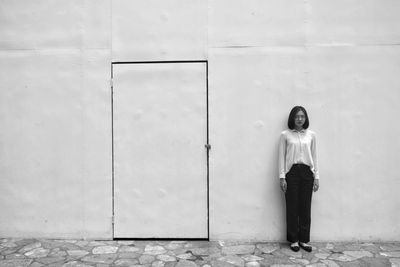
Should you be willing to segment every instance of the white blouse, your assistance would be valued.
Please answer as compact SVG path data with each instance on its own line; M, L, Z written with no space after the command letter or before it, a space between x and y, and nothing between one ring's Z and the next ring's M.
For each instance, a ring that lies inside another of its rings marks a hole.
M279 148L279 178L285 178L293 164L304 164L310 166L311 171L314 173L314 178L319 180L318 164L317 160L316 147L316 135L313 131L304 129L300 131L288 129L282 132L280 137Z

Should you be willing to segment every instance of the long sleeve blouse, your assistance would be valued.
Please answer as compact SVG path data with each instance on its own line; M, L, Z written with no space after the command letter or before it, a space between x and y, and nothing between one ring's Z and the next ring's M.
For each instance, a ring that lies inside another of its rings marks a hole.
M314 173L314 178L319 179L318 163L317 159L316 144L316 133L308 129L299 131L289 129L282 132L280 136L279 149L279 178L286 178L286 173L288 173L293 164L304 164L310 166L311 171Z

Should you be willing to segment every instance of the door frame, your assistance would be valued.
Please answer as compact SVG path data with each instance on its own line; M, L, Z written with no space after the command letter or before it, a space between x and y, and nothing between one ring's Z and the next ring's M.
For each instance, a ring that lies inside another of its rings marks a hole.
M208 88L208 60L180 60L178 61L119 61L111 62L111 78L110 82L111 92L111 125L112 147L112 239L115 240L177 240L204 240L209 241L210 236L209 203L209 154L210 150L209 141L209 111ZM178 64L180 63L205 63L206 71L206 134L206 145L207 160L206 164L207 168L206 172L207 186L206 190L207 192L207 238L136 238L132 237L122 238L115 238L114 235L115 215L114 210L114 197L115 193L114 180L114 101L113 70L113 66L119 64Z

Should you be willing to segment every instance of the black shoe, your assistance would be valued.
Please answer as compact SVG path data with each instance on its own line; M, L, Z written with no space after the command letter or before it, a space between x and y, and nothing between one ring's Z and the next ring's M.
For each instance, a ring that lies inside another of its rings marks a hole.
M299 244L301 248L308 252L312 252L312 246L309 245L305 243L301 243L301 241Z
M298 252L300 249L298 245L293 243L290 245L290 249L295 252Z

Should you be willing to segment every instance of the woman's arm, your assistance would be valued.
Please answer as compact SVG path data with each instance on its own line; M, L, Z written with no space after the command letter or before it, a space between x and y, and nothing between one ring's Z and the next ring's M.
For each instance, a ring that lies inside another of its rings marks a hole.
M279 178L281 178L285 179L286 172L285 171L285 166L286 148L286 135L285 137L284 133L281 133L279 144Z
M314 178L313 190L314 192L318 191L319 187L319 171L318 164L317 151L316 136L314 133L313 136L311 144L311 152L313 161L314 169Z
M316 137L315 132L312 137L311 146L311 154L313 162L314 172L314 177L315 179L319 179L319 170L318 166L317 149Z

